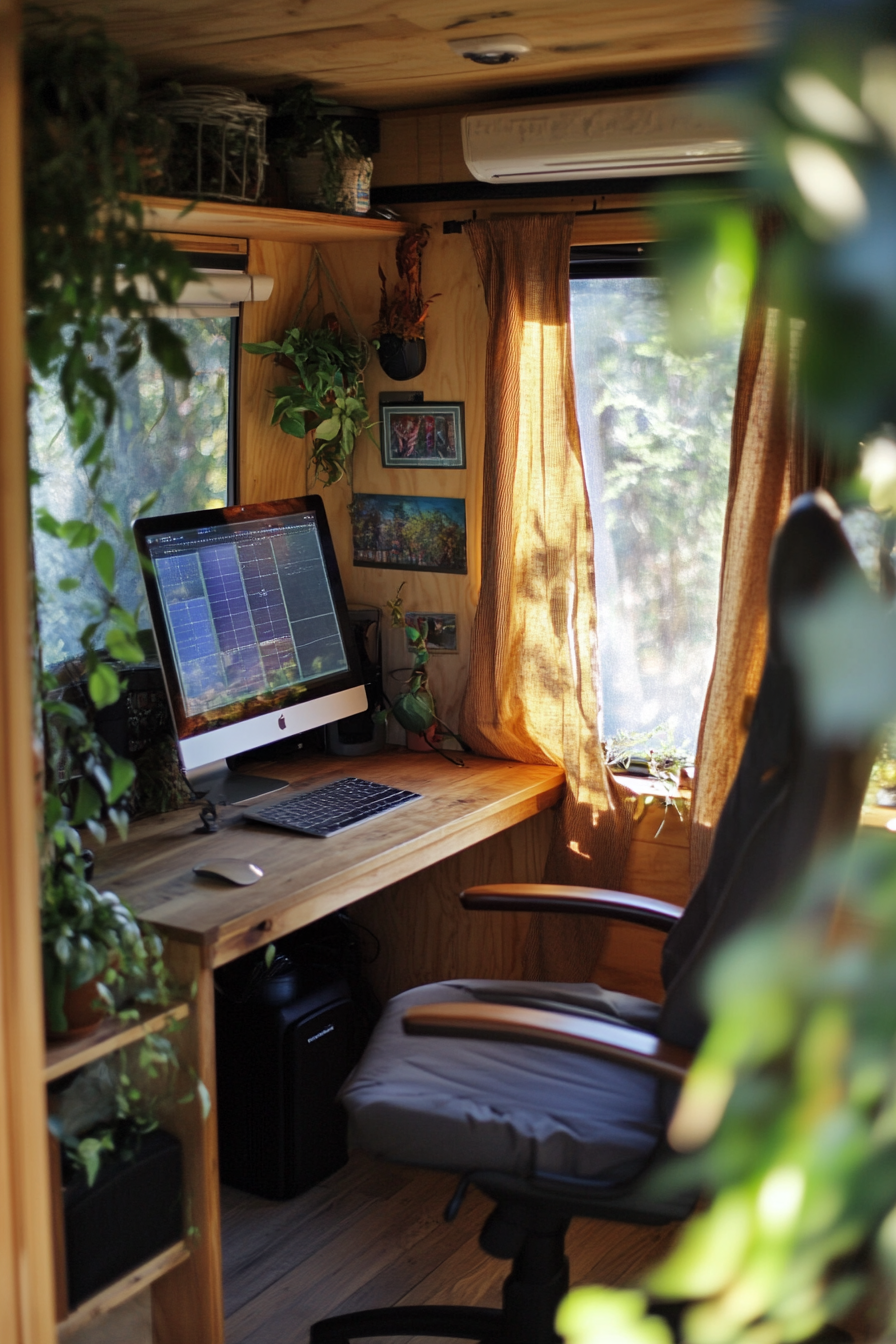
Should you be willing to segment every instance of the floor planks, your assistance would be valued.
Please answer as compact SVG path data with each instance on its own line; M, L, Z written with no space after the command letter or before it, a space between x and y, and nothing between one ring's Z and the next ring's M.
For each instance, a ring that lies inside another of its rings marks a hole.
M321 1316L393 1303L440 1302L500 1306L500 1287L509 1265L482 1255L476 1239L491 1202L471 1190L455 1223L446 1224L441 1215L455 1185L452 1176L377 1163L355 1153L346 1167L304 1195L284 1203L265 1201L225 1187L222 1193L226 1344L304 1344L310 1324ZM677 1228L640 1228L576 1219L567 1238L573 1283L628 1283L659 1258L675 1236Z

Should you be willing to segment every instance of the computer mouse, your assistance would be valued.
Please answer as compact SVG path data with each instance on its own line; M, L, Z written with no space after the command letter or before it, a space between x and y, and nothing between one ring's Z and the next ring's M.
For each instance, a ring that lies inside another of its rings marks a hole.
M217 877L238 885L250 885L256 882L264 875L263 870L259 865L249 861L231 857L210 858L195 865L192 871L201 876Z

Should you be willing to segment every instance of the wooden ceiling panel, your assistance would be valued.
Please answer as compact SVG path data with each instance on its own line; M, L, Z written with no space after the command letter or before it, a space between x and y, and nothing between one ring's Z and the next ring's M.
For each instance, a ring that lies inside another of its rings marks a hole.
M757 50L765 42L771 0L633 0L626 5L612 0L510 0L506 9L474 10L468 0L286 0L219 0L117 0L105 13L108 31L134 58L144 78L226 83L261 92L305 76L337 99L380 108L412 107L478 99L610 75L735 59ZM465 61L447 46L448 40L466 35L487 36L500 32L518 33L532 43L532 52L509 66L483 67ZM64 13L94 14L96 0L56 0L54 7Z

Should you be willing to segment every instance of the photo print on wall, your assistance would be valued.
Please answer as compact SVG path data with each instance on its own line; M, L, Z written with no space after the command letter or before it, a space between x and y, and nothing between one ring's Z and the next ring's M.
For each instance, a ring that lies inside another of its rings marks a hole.
M402 569L460 574L467 573L465 500L457 498L356 494L349 508L352 520L354 566Z
M428 652L435 654L458 653L456 617L455 613L407 612L405 616L406 624L413 627L419 631L421 621L426 621L428 627L424 646Z
M465 469L464 403L433 403L419 402L396 404L381 401L381 454L384 467L440 469Z

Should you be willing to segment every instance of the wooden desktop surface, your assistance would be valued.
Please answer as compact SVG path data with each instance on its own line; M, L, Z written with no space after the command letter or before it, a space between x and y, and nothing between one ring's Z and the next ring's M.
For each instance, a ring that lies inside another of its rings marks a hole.
M220 828L216 834L197 833L199 806L134 823L126 842L111 842L98 855L94 881L117 892L141 915L178 942L199 944L206 964L214 967L423 869L556 804L563 795L563 772L556 767L466 756L463 770L434 754L393 749L367 758L320 757L257 767L256 772L286 779L294 789L305 789L348 774L411 789L423 795L421 800L328 839L310 838L243 820L240 808L219 808ZM223 856L252 860L264 869L263 878L248 888L193 873L193 866L200 861Z

